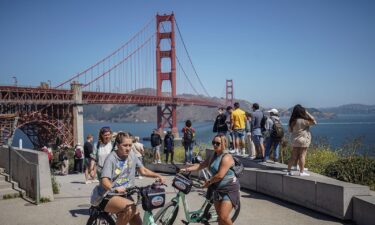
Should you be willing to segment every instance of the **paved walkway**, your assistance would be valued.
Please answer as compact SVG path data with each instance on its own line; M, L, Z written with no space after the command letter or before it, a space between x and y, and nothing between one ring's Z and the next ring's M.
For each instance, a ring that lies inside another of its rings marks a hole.
M83 184L84 179L82 174L75 174L66 176L58 176L57 179L61 186L60 188L61 194L55 195L55 201L42 204L38 206L28 203L21 199L0 200L0 225L73 225L86 224L88 218L89 198L91 191L95 184ZM291 225L297 224L318 225L349 224L313 211L260 194L253 192L241 191L241 200L242 206L240 214L235 224L238 225L247 225L251 224L262 225ZM196 209L202 202L202 197L197 194L197 192L192 192L188 197L189 205L191 209ZM146 178L141 180L137 180L137 185L141 186L152 183L152 179ZM174 190L170 185L167 188L167 195L168 199L174 196ZM183 214L182 207L180 207L179 217L174 224L180 225ZM170 184L173 176L167 175L168 179L168 184Z

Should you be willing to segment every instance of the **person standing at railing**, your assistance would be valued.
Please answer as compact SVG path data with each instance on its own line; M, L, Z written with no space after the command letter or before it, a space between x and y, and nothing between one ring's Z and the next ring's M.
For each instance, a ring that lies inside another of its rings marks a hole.
M292 175L291 170L292 165L296 165L298 161L300 172L300 176L309 176L311 175L305 172L304 173L305 159L307 153L307 149L311 143L311 139L310 126L317 124L317 122L313 116L303 107L298 103L293 109L289 122L288 128L292 135L292 145L293 149L292 152L292 156L288 163L288 170L287 175Z
M186 127L182 128L182 135L183 133L182 141L185 151L185 157L184 162L185 164L190 163L191 165L192 161L192 154L193 148L195 141L195 137L196 133L194 128L192 127L192 123L189 119L185 122L185 126Z
M213 176L205 182L204 187L208 188L207 195L208 199L213 193L214 205L219 217L219 225L229 225L233 224L230 215L231 210L238 206L240 201L240 186L239 179L236 177L234 172L231 168L235 163L231 154L228 154L227 145L227 138L223 135L219 134L213 138L212 143L214 150L214 155L211 157L207 157L206 160L199 164L195 164L181 170L181 172L190 172L205 169L203 168L208 168Z

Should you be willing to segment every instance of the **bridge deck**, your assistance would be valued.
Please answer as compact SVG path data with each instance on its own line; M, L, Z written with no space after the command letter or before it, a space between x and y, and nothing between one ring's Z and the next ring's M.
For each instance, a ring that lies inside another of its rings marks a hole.
M60 176L56 178L61 185L61 194L55 195L55 201L37 206L27 203L21 199L0 200L0 224L14 225L19 224L28 224L32 225L47 224L85 224L88 218L89 198L91 191L95 184L84 184L84 174L72 175L62 177ZM329 225L338 224L348 224L331 217L291 204L257 193L241 191L241 200L242 206L240 215L235 225L247 225L251 224L264 225L280 225L305 224L310 225L325 224ZM189 206L193 209L199 206L202 199L196 192L188 195ZM153 182L149 177L141 180L137 180L137 184L141 186ZM175 224L182 224L180 221L183 214L182 208L180 208L179 217ZM173 189L170 184L166 191L173 192ZM171 183L172 176L168 176L168 184ZM167 197L171 198L174 194L168 194Z

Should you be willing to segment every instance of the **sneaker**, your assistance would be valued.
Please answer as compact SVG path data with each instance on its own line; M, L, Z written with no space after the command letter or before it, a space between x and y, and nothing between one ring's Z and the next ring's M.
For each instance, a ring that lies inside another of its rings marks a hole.
M140 175L139 174L138 179L142 179L144 178Z
M248 158L251 160L253 160L257 157L253 156L250 156Z
M235 152L235 150L234 149L230 149L229 152L230 154L234 154Z
M161 164L161 160L158 160L157 163L160 164Z
M301 175L299 176L309 176L311 175L305 172L303 172L299 174Z
M290 171L286 173L286 176L292 176L292 175L291 171Z
M292 166L292 170L299 171L299 165L295 166ZM305 166L304 171L308 171L308 167L307 169Z
M89 180L87 180L86 179L85 184L89 184L93 182Z
M94 183L99 183L99 180L97 179L91 181Z
M242 155L245 155L246 153L245 149L243 147L242 151Z

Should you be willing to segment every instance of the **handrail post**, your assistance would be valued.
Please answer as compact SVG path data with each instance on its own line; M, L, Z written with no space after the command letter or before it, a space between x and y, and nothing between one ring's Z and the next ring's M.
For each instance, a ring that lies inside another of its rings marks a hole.
M12 156L11 158L12 150L13 149L9 144L8 153L9 164L8 166L9 178L9 182L13 181L12 180L12 160L11 162Z
M40 180L39 175L39 162L36 166L36 205L39 205L40 203L40 187L39 189L40 184L38 183L40 182L39 178Z

